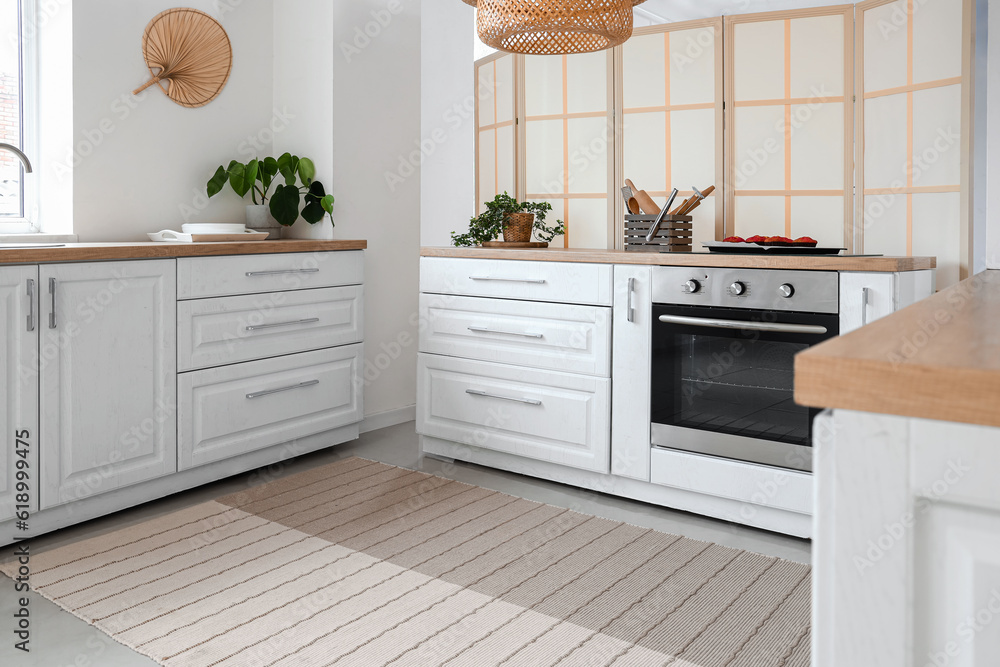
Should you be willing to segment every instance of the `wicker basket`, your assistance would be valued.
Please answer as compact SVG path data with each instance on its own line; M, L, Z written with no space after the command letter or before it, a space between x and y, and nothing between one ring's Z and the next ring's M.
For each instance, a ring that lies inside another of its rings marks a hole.
M505 217L503 236L505 242L512 243L525 243L531 241L535 217L533 213L512 213Z

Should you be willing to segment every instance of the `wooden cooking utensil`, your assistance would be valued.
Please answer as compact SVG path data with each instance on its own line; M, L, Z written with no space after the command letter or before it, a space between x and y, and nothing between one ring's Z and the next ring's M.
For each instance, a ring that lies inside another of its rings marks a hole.
M643 213L650 215L658 215L661 209L649 195L644 190L640 190L633 184L631 180L626 179L626 184L632 191L634 197L638 203Z
M705 192L700 191L696 188L692 187L695 194L681 205L677 210L676 215L687 215L701 204L701 202L715 191L715 186L713 185L706 188Z

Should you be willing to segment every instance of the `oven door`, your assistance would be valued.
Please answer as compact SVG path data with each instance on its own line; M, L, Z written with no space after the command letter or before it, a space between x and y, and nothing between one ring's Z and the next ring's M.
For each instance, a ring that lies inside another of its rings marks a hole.
M812 471L811 427L818 410L800 406L793 401L794 355L839 333L839 317L835 315L654 304L652 364L652 445L659 447L695 452L732 459L806 471Z

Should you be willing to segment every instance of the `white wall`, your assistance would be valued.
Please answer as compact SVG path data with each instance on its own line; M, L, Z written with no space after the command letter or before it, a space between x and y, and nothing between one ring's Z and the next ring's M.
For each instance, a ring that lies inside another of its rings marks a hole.
M420 243L425 246L450 245L450 232L467 230L469 218L474 215L475 163L474 100L473 71L475 10L457 0L423 2L421 62L422 79L421 102L421 136L424 143L420 201L421 231Z
M158 13L177 4L168 0L77 0L73 4L73 91L74 155L46 168L65 172L68 163L73 162L73 229L82 242L146 240L145 233L180 226L186 212L193 222L243 222L246 203L227 191L209 202L204 198L205 184L219 164L271 152L272 98L272 0L191 0L185 4L218 18L229 34L235 57L230 79L220 96L205 108L189 109L176 104L154 87L136 99L130 92L150 78L141 54L141 39L147 23Z
M366 415L413 407L416 393L416 337L420 220L420 172L416 172L388 184L386 174L394 173L401 158L416 149L420 135L421 71L420 67L421 5L446 4L452 0L431 0L424 4L417 0L340 0L333 2L333 179L337 238L367 238L369 245L366 266ZM299 23L295 34L300 34L306 23Z
M988 226L986 234L986 264L989 269L1000 269L1000 0L990 0L988 14L989 32L996 37L988 43L989 68L987 73L988 81L988 139L987 178L992 177L992 186L988 187L987 204Z

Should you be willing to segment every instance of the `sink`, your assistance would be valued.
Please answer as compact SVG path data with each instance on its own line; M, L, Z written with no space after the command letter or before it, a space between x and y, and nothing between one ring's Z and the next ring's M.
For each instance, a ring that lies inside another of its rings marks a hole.
M0 244L0 250L17 249L49 248L54 248L65 247L65 244L53 244L37 243L35 244Z

